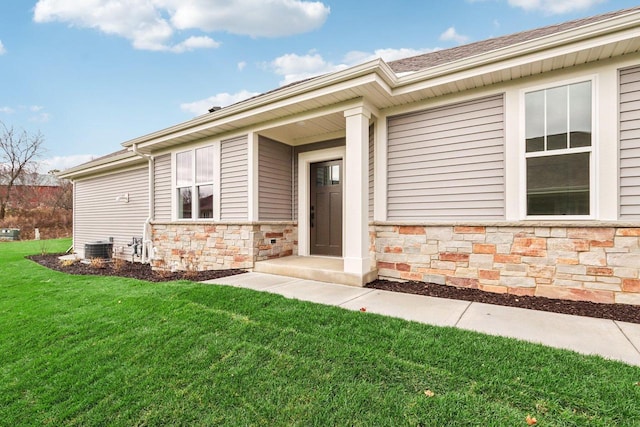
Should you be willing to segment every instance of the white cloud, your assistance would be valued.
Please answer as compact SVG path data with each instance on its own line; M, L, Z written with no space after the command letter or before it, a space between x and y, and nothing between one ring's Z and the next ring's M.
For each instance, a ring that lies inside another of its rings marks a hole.
M62 171L97 158L97 156L88 154L79 154L81 155L61 156L55 156L50 158L44 159L38 162L38 171L41 173L46 173L51 170L57 169Z
M34 122L41 123L45 123L50 121L52 117L50 113L45 112L41 112L37 115L29 117L29 121Z
M526 11L541 11L548 14L561 14L588 9L597 4L603 3L606 0L508 0L509 6L522 8Z
M205 31L224 31L235 34L246 35L254 37L276 37L285 36L307 32L321 27L330 13L330 8L319 1L281 0L259 1L251 0L193 0L189 1L179 0L165 0L165 3L170 3L174 11L171 16L171 22L178 29L199 29Z
M286 54L281 56L272 61L269 65L272 70L278 75L282 76L281 85L285 85L319 75L337 71L348 68L348 64L334 64L325 60L320 54L312 52L306 55Z
M221 44L206 36L190 37L183 41L176 43L172 41L177 31L196 30L207 32L225 32L256 37L274 37L291 35L311 31L323 25L330 11L323 3L297 0L273 0L262 2L251 0L154 0L138 1L116 0L84 0L80 2L72 0L38 0L34 10L34 21L40 23L57 21L83 28L90 28L129 39L136 49L179 53L200 48L216 48ZM283 21L288 23L282 26Z
M7 51L3 44L1 40L0 41L0 55L2 55L6 53Z
M347 64L354 65L370 61L378 58L382 58L386 62L418 55L436 50L438 49L419 49L403 48L395 49L388 48L384 49L376 49L373 53L369 52L353 51L349 52L345 55L344 59Z
M184 111L197 115L201 115L207 113L209 109L215 106L225 107L258 95L259 93L243 90L234 94L222 93L200 100L188 103L184 103L179 106Z
M312 51L305 55L287 54L279 57L269 63L267 66L284 79L279 84L284 85L309 78L328 73L339 71L358 64L381 58L387 62L433 51L437 49L412 49L406 48L394 49L388 48L386 49L378 49L373 52L351 51L346 54L340 63L335 63L325 60L319 53Z
M196 49L203 48L216 48L220 46L220 43L206 36L192 36L180 43L170 48L170 50L175 53L181 53L187 51L192 51Z
M8 106L4 106L0 107L0 113L10 114L19 113L17 114L29 115L28 120L32 122L42 122L40 123L48 122L51 118L51 114L47 112L43 111L45 107L38 105L20 105L16 108Z
M454 27L450 27L444 32L440 35L439 39L443 41L453 41L459 44L462 44L469 40L469 37L462 35L457 33Z
M242 61L237 64L237 68L239 71L243 71L247 64L245 61Z

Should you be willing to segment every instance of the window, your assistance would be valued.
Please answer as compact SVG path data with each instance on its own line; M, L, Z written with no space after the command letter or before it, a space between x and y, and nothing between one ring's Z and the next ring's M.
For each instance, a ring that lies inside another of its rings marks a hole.
M340 185L340 165L331 165L329 166L321 166L317 167L316 186L323 186Z
M592 117L592 86L591 81L577 83L525 93L525 139L527 215L543 215L547 216L570 215L590 215L591 195Z
M177 217L180 219L192 219L213 218L213 159L214 151L212 146L210 146L176 154L176 182L177 202L178 212Z

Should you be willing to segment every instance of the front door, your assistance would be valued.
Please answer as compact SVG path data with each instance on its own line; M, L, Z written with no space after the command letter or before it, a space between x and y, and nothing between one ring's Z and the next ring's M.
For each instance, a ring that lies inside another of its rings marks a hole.
M317 255L342 256L342 178L343 173L342 168L343 163L342 159L310 164L310 254Z

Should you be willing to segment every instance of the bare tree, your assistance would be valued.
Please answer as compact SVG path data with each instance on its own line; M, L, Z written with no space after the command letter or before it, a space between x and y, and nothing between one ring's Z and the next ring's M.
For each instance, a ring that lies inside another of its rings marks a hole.
M55 209L60 209L70 211L73 209L73 185L71 181L65 179L61 179L56 176L61 170L56 169L51 170L46 174L55 178L56 184L59 190L51 193L54 197L50 200L48 200L47 205Z
M0 185L2 188L0 191L0 220L4 220L6 215L7 208L11 197L11 192L15 184L26 174L31 170L35 170L35 161L43 150L44 138L40 132L34 135L29 135L26 131L16 132L13 127L7 127L4 123L0 122L1 127L0 132Z

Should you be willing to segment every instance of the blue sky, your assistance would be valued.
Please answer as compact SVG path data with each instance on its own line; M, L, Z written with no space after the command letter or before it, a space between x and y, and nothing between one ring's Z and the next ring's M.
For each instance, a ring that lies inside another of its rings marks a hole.
M360 0L326 0L322 1L278 0L7 0L0 2L0 120L7 126L44 134L46 145L42 167L45 171L53 168L62 169L120 149L122 142L193 118L214 105L226 105L296 80L340 69L378 57L390 60L614 10L637 6L637 1L625 0L449 0L364 2Z

